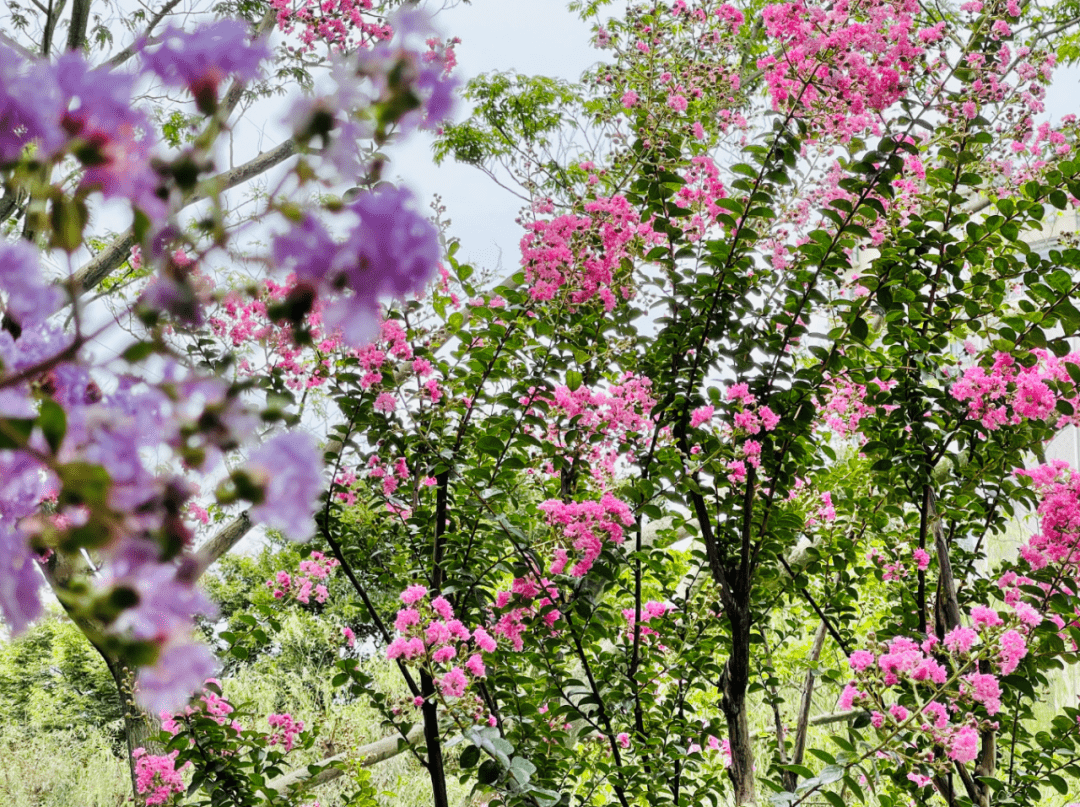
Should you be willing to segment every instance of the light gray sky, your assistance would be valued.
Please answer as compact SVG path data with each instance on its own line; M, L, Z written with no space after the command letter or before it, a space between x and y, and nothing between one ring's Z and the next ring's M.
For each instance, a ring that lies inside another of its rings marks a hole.
M566 8L566 0L475 0L469 5L461 5L438 14L437 25L445 36L458 36L463 42L457 47L458 65L456 73L463 82L484 72L514 70L520 73L574 80L599 60L602 53L590 45L591 32L588 25ZM494 268L501 248L503 268L508 272L518 265L518 245L523 231L515 222L522 202L498 186L477 169L448 161L436 168L431 159L432 137L421 132L391 152L390 176L399 176L426 202L440 193L452 223L449 235L461 239L460 257L478 267ZM454 118L461 121L469 111L460 103Z

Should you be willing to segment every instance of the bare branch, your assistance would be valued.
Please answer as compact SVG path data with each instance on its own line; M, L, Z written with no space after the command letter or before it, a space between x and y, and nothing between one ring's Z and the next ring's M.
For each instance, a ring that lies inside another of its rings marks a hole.
M407 736L407 742L396 736L387 737L361 747L355 751L335 755L318 762L319 766L335 765L336 763L357 762L363 767L369 767L396 756L412 744L419 742L423 735L423 727L417 724ZM269 781L268 787L280 793L306 790L332 781L342 776L346 772L340 767L328 767L313 776L306 766Z
M77 271L73 277L76 288L83 292L93 289L123 263L135 243L134 233L130 230L114 239L112 243ZM231 189L261 174L295 154L295 142L290 139L275 148L260 154L248 162L217 175L201 183L203 188L215 187L219 191ZM207 197L208 193L196 192L184 200L181 210Z
M148 39L158 24L179 4L181 0L168 0L149 22L141 35L134 40L131 44L109 59L107 63L110 67L114 68L122 64L134 55L140 42Z
M199 579L212 564L229 551L250 531L253 526L247 511L243 511L240 515L203 544L199 548L195 554L195 573L193 579Z

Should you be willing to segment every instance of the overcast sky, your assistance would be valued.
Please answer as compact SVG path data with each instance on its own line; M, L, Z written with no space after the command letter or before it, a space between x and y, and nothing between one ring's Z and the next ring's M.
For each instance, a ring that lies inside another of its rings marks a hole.
M457 48L459 78L463 81L486 72L512 70L525 74L575 80L602 55L588 43L592 35L587 24L566 9L566 0L475 0L469 5L461 5L438 14L437 25L446 36L458 36L463 41ZM522 201L499 187L477 169L448 161L436 168L431 159L431 137L420 134L391 153L395 163L390 166L390 174L401 177L422 198L429 201L434 193L441 195L452 223L450 235L461 239L461 257L479 267L493 268L501 247L503 267L508 271L516 266L521 230L515 222ZM464 105L459 105L455 118L460 121L468 113Z

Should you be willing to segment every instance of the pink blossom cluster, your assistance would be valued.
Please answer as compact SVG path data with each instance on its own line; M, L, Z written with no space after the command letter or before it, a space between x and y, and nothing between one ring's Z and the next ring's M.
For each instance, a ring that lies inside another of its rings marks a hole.
M625 450L633 434L648 431L651 423L651 413L655 405L650 379L627 371L617 381L600 388L583 385L574 390L564 385L557 386L550 393L532 388L519 399L527 414L543 413L547 426L545 433L536 432L560 451L575 454L588 462L591 476L603 485L610 482L616 474L616 465L620 458L631 459ZM572 445L567 445L565 438L570 422L581 438Z
M843 0L825 5L809 5L803 0L766 6L762 15L767 35L778 42L777 53L758 60L758 67L764 71L774 110L796 108L809 116L816 127L845 139L866 131L880 133L877 114L902 98L912 71L925 50L925 43L942 37L942 31L917 31L915 19L920 9L916 0Z
M338 332L327 332L321 320L325 302L318 302L304 320L315 350L304 349L293 339L293 329L289 323L272 321L267 307L282 304L296 288L298 280L293 274L280 283L270 279L261 282L259 293L252 299L245 299L239 292L231 291L224 296L219 307L207 318L207 324L214 334L241 351L237 367L241 376L250 377L276 372L283 375L285 385L294 390L317 388L326 383L333 354L346 349ZM255 357L256 349L263 351L260 360Z
M868 402L873 400L875 393L888 391L896 385L896 381L891 379L887 380L873 379L870 383L878 389L872 390L868 384L858 383L844 376L832 376L826 384L826 401L821 410L824 425L839 437L860 437L860 422L865 418L876 415L879 411L879 406ZM897 408L895 404L880 405L880 411L888 413Z
M373 0L271 0L271 6L276 12L276 24L283 33L297 35L301 43L300 51L313 52L320 43L334 50L348 52L370 47L373 42L389 39L393 33L393 28L379 18L373 10Z
M624 528L634 524L634 516L630 507L610 493L604 493L598 501L568 502L552 499L539 504L539 508L545 515L548 525L556 528L556 546L553 552L554 558L550 568L550 574L563 574L570 559L570 549L576 553L576 560L567 573L575 577L582 577L587 573L601 553L604 541L619 545L624 539Z
M295 743L297 737L304 729L303 721L295 720L290 713L268 715L267 721L273 730L269 737L269 745L281 744L286 752L291 751Z
M635 255L649 245L660 243L662 239L622 195L585 202L583 215L567 213L550 220L536 220L526 225L526 233L521 240L522 262L531 297L537 301L551 300L560 292L565 293L569 303L576 306L598 297L607 312L617 306L616 292L628 299L634 291L619 274L622 261Z
M1022 365L1010 354L997 352L989 370L979 365L968 368L960 379L950 387L951 397L968 405L967 416L989 430L995 430L1003 426L1020 424L1027 419L1053 423L1059 427L1078 422L1076 414L1066 416L1055 410L1059 401L1065 401L1074 406L1078 405L1075 387L1066 368L1067 364L1080 364L1080 355L1074 352L1060 358L1045 349L1036 349L1031 352L1037 360L1029 366Z
M229 717L234 711L233 705L218 692L221 685L219 679L209 678L205 682L199 698L199 706L187 705L182 711L176 712L168 710L163 710L158 714L163 729L176 736L183 728L183 720L193 715L200 714L214 720L219 726L230 725L238 733L244 729L239 722Z
M559 608L553 607L560 599L558 588L549 579L536 576L523 578L515 578L509 590L500 591L496 594L492 633L509 641L516 652L524 648L523 636L533 617L540 613L547 629L553 629L560 617Z
M166 755L149 755L144 748L137 748L131 753L135 761L136 790L143 798L146 805L157 805L167 803L174 795L187 791L180 771L176 770L175 762L179 752L175 750Z
M493 652L496 648L496 641L482 626L470 631L455 615L451 603L442 596L429 597L428 588L416 583L401 593L400 598L404 606L397 614L394 627L398 635L387 647L387 658L415 665L424 669L431 675L441 696L450 699L462 699L472 681L486 677L486 668L481 654Z
M368 479L381 480L380 484L382 495L388 498L392 496L401 484L412 480L412 473L404 457L398 457L384 462L377 454L373 454L367 464L368 469L367 474Z
M941 643L935 636L919 641L900 636L852 653L848 663L855 676L840 695L839 708L846 710L856 707L869 708L873 727L890 732L903 731L908 745L907 757L917 765L942 763L938 749L943 749L946 759L965 764L976 758L980 730L997 725L991 720L1002 710L1000 676L1012 674L1028 653L1027 634L1041 620L1036 613L1016 610L1004 617L988 606L974 606L969 613L972 627L961 625L949 631Z
M641 608L641 624L637 631L642 641L648 641L649 636L659 636L658 632L646 624L653 620L658 620L667 613L668 608L664 603L656 601L646 601ZM636 617L634 608L627 608L622 610L622 615L628 625L626 633L628 637L633 637L635 633Z
M267 588L271 589L275 599L282 599L290 596L302 604L309 604L313 591L316 602L320 604L324 603L328 597L328 591L324 583L331 571L339 565L338 560L326 556L321 552L315 551L306 559L300 561L298 572L292 575L285 571L278 571L271 580L266 581Z

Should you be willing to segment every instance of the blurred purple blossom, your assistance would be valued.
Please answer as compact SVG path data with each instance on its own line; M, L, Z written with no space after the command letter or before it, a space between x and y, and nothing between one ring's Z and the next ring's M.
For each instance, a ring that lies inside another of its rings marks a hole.
M43 321L55 311L61 300L61 292L54 286L45 282L41 272L38 251L26 241L0 243L0 291L6 294L5 312L23 327Z
M146 710L155 715L163 711L178 712L187 702L193 693L201 687L205 681L216 673L218 665L214 655L208 647L189 638L172 641L162 648L154 666L141 668L138 675L136 697Z
M54 77L47 65L29 61L8 46L0 45L0 164L15 162L19 159L26 145L35 141L45 154L50 154L60 147L65 139L58 125L61 109L61 101Z
M408 190L385 186L377 190L363 192L344 209L357 215L358 221L342 243L335 241L319 221L309 215L297 226L275 239L272 250L275 264L282 270L295 272L299 280L310 285L320 300L327 304L322 318L328 326L340 329L347 343L358 346L376 335L379 321L378 311L379 299L389 297L403 298L411 293L419 293L435 274L440 254L436 227L414 209L414 198ZM340 294L347 289L351 294Z
M322 458L313 438L303 432L293 431L272 437L253 454L244 468L264 488L264 499L249 510L252 520L279 531L293 540L306 541L314 532L313 514L323 488L322 469Z
M229 19L203 25L190 32L169 26L162 35L160 45L150 48L145 45L142 54L144 64L167 84L189 90L202 111L211 112L216 106L220 81L230 75L245 81L258 77L260 63L272 55L266 41L250 42L249 27L244 21Z

